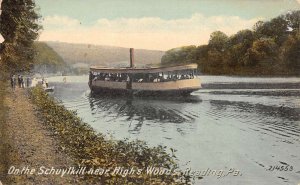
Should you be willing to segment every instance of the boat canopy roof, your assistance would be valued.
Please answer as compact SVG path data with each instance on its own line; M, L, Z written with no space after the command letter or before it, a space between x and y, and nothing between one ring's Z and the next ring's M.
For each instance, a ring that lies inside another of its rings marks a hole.
M142 68L115 68L103 67L91 66L90 69L91 72L110 73L150 73L155 73L168 72L177 71L190 70L197 69L198 65L196 64L188 64L186 65L182 65L166 67L160 67Z

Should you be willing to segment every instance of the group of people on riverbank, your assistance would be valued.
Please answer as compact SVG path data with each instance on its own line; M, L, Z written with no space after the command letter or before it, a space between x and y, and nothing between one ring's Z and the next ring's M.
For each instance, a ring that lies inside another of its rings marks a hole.
M11 87L14 91L16 87L21 88L25 88L34 87L38 84L40 83L41 84L43 88L48 88L48 80L46 78L42 78L42 80L39 80L35 78L33 78L29 76L15 75L11 75L10 81L11 83Z
M11 85L12 89L15 89L18 84L19 89L20 88L24 88L27 87L25 88L31 87L32 80L31 77L27 76L27 77L21 75L15 76L17 75L12 75L10 81L11 79Z

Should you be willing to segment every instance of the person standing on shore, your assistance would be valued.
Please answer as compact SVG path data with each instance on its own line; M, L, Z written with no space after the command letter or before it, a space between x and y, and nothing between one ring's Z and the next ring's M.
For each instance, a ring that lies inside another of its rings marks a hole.
M12 75L11 78L11 85L13 91L14 89L15 91L16 81L15 75Z
M47 88L45 81L44 77L43 79L42 77L42 86L44 89Z
M30 83L30 87L35 87L38 83L36 78L34 76Z
M12 74L10 79L11 83L11 87L13 90L13 76Z
M21 87L21 75L18 75L18 85L20 89Z
M45 84L47 89L49 86L48 85L48 81L49 80L45 79Z
M24 88L24 84L25 86L24 82L25 84L24 80L25 81L23 76L21 76L21 87Z
M31 80L29 76L28 76L26 80L27 80L26 86L28 89L31 85Z

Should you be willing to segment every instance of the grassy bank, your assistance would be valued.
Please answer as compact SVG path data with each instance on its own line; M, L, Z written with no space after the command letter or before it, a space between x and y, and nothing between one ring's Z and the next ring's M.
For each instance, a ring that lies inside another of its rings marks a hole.
M78 166L84 166L88 168L102 168L112 170L106 175L85 175L84 177L86 182L106 184L185 184L189 182L190 178L185 176L181 173L173 173L178 170L178 166L176 163L176 157L169 155L164 147L160 146L151 148L141 141L126 141L128 140L117 141L105 138L105 135L96 133L89 125L81 121L81 119L77 117L75 112L70 111L66 109L62 105L58 105L56 101L45 93L42 89L37 87L31 90L31 98L34 104L36 104L39 110L40 114L39 116L42 118L48 129L52 131L61 142L61 149L67 151L75 160ZM165 173L158 175L150 175L146 173L146 169L152 166L160 168L167 171L171 170L171 173ZM116 167L122 167L125 169L133 169L133 173L121 173L112 173Z
M5 172L7 168L8 164L7 161L8 163L7 157L8 159L7 152L7 146L6 127L6 122L7 108L5 107L4 100L6 94L7 84L1 80L0 81L0 87L1 85L0 94L0 157L0 180L2 180L6 179Z
M0 79L0 88L1 86L0 93L0 181L5 184L10 184L17 181L17 180L21 180L23 178L21 176L14 178L9 177L7 174L8 168L9 168L11 164L20 164L20 162L19 157L17 152L13 146L12 147L13 142L10 137L9 135L9 131L8 131L10 126L8 122L8 115L9 109L6 104L5 100L9 93L10 89L9 84L4 80L6 79Z

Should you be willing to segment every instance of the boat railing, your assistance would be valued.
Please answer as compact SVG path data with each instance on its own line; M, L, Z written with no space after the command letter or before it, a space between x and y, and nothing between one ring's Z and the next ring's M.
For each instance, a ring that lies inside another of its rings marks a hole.
M177 81L182 80L193 79L196 77L193 75L183 75L179 77L174 76L170 77L160 77L156 78L154 77L146 79L144 78L137 78L132 80L132 82L137 83L155 83L164 82ZM92 81L99 81L116 82L126 82L130 80L122 78L108 77L104 77L95 76Z

